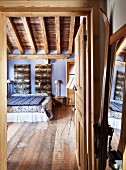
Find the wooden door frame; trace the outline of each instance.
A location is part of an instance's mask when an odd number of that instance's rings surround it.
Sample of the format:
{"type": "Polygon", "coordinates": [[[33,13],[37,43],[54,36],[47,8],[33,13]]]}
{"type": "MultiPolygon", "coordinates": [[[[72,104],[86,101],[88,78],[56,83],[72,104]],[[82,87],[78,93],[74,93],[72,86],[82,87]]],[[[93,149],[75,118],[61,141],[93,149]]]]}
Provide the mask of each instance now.
{"type": "MultiPolygon", "coordinates": [[[[11,16],[15,17],[26,16],[24,17],[35,16],[77,16],[88,15],[90,19],[90,23],[88,23],[90,30],[88,45],[89,59],[91,63],[90,73],[90,77],[91,85],[89,95],[90,93],[90,100],[91,104],[90,111],[90,115],[91,119],[89,124],[91,125],[90,129],[93,140],[93,137],[94,111],[94,107],[93,103],[94,103],[93,97],[94,99],[93,92],[94,83],[93,64],[93,46],[94,48],[93,39],[93,35],[94,37],[93,30],[93,23],[94,25],[93,18],[94,14],[92,4],[91,7],[86,8],[78,7],[71,8],[65,7],[60,8],[61,10],[65,12],[59,12],[59,11],[58,7],[52,9],[48,7],[46,8],[47,12],[43,7],[40,12],[17,12],[17,8],[7,8],[4,12],[4,8],[0,14],[0,55],[1,53],[0,60],[0,72],[1,76],[0,87],[2,92],[0,94],[0,98],[3,100],[0,100],[0,151],[1,149],[0,158],[0,169],[5,170],[7,169],[7,125],[6,121],[7,113],[7,88],[6,84],[7,76],[7,52],[6,48],[7,44],[6,39],[6,28],[5,30],[6,24],[6,17],[11,17],[11,16]],[[47,11],[51,11],[49,12],[48,13],[47,11]]],[[[90,160],[94,159],[94,154],[93,156],[91,152],[90,156],[90,160]]],[[[89,150],[90,152],[93,146],[93,141],[92,139],[91,147],[89,150]]],[[[93,170],[94,168],[95,167],[91,166],[90,170],[93,170]]],[[[17,0],[17,4],[19,3],[17,0]]]]}
{"type": "MultiPolygon", "coordinates": [[[[75,60],[66,60],[66,84],[68,84],[69,80],[69,73],[68,75],[69,69],[69,65],[72,65],[70,64],[75,65],[75,60]]],[[[72,100],[69,95],[68,95],[71,90],[74,94],[75,96],[75,91],[72,89],[70,89],[66,87],[66,105],[73,105],[72,100]]],[[[75,76],[75,75],[74,74],[74,76],[75,76]]],[[[75,97],[74,96],[74,98],[75,98],[75,97]]],[[[75,103],[75,102],[74,101],[74,103],[75,103]]]]}

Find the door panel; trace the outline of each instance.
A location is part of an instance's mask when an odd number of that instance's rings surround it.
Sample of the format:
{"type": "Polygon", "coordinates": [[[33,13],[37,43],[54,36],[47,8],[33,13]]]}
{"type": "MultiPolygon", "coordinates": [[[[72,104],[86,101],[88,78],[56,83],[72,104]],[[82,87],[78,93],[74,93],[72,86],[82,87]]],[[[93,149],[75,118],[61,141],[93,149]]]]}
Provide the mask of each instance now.
{"type": "Polygon", "coordinates": [[[75,41],[75,81],[77,90],[75,93],[75,104],[76,112],[75,110],[76,126],[76,156],[79,170],[87,170],[87,136],[86,131],[87,133],[86,126],[86,100],[85,102],[86,96],[86,86],[85,88],[86,80],[86,46],[84,42],[84,35],[86,32],[86,18],[83,18],[83,20],[82,24],[81,24],[76,36],[75,41]]]}

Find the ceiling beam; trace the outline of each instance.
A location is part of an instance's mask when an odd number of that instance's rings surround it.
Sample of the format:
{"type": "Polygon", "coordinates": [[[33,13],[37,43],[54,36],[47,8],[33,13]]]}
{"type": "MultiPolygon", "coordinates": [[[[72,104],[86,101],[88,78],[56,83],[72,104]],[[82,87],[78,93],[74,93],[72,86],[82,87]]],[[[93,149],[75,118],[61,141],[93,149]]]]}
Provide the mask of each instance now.
{"type": "Polygon", "coordinates": [[[50,13],[48,8],[48,11],[46,12],[44,12],[45,10],[42,12],[43,11],[38,12],[34,11],[33,13],[24,11],[23,13],[23,11],[21,12],[17,11],[19,12],[14,11],[16,12],[7,12],[6,10],[6,16],[11,17],[23,17],[21,16],[30,17],[36,17],[40,16],[44,17],[43,16],[47,17],[48,15],[48,17],[53,16],[64,16],[62,17],[67,16],[86,16],[90,13],[88,11],[92,10],[87,8],[86,9],[84,8],[79,9],[79,11],[71,10],[73,9],[72,7],[70,11],[70,7],[69,10],[67,10],[66,9],[66,8],[61,12],[60,8],[58,8],[59,12],[53,9],[52,8],[50,13]],[[65,10],[67,11],[65,13],[65,10]]]}
{"type": "Polygon", "coordinates": [[[75,22],[75,18],[76,17],[72,16],[70,22],[70,28],[69,41],[68,53],[71,54],[72,54],[73,40],[74,32],[75,22]]]}
{"type": "Polygon", "coordinates": [[[12,50],[10,45],[10,41],[7,35],[7,49],[8,53],[12,53],[12,50]]]}
{"type": "Polygon", "coordinates": [[[39,21],[40,23],[42,36],[44,44],[45,55],[46,54],[48,54],[49,53],[48,44],[46,32],[45,22],[44,21],[44,17],[39,17],[39,21]]]}
{"type": "Polygon", "coordinates": [[[110,36],[110,43],[109,44],[111,45],[120,39],[124,36],[126,35],[126,24],[125,24],[113,34],[110,36]]]}
{"type": "Polygon", "coordinates": [[[11,48],[9,44],[7,44],[7,49],[8,53],[12,53],[12,52],[11,48]]]}
{"type": "Polygon", "coordinates": [[[8,59],[65,59],[70,57],[70,55],[68,54],[59,54],[61,55],[55,54],[48,54],[50,55],[42,54],[37,54],[35,55],[8,55],[8,59]]]}
{"type": "Polygon", "coordinates": [[[124,51],[122,50],[126,48],[126,35],[121,41],[118,47],[116,52],[116,56],[117,56],[122,52],[124,51]]]}
{"type": "Polygon", "coordinates": [[[57,54],[60,54],[61,53],[60,44],[60,17],[55,17],[55,21],[56,35],[56,44],[57,50],[57,54]]]}
{"type": "Polygon", "coordinates": [[[7,24],[10,29],[11,29],[13,36],[14,40],[15,39],[17,46],[21,53],[22,55],[24,52],[24,50],[21,42],[15,27],[13,23],[11,18],[7,18],[7,24]]]}
{"type": "Polygon", "coordinates": [[[28,21],[29,20],[25,17],[21,17],[25,30],[30,44],[31,48],[33,52],[33,54],[36,54],[36,49],[35,45],[32,34],[30,28],[28,21]]]}

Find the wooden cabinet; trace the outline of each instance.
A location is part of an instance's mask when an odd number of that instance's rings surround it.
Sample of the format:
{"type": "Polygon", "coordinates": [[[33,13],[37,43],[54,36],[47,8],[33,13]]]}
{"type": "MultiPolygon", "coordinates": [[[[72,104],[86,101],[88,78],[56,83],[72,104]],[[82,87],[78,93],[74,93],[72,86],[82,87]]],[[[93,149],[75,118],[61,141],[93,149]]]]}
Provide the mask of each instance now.
{"type": "Polygon", "coordinates": [[[73,90],[75,79],[75,64],[74,60],[67,60],[66,63],[66,104],[69,105],[74,105],[75,103],[75,91],[73,90]]]}

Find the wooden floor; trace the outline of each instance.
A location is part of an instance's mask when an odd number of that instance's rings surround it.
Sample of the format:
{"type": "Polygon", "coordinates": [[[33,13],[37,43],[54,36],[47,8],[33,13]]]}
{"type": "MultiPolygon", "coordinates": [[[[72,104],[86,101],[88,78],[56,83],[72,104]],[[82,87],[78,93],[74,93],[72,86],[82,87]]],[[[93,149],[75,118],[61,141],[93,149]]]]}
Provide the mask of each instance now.
{"type": "Polygon", "coordinates": [[[70,118],[71,112],[71,108],[70,108],[63,106],[56,109],[55,110],[55,117],[52,121],[48,122],[30,123],[9,123],[8,126],[8,133],[7,131],[8,137],[8,170],[77,170],[77,166],[75,156],[75,135],[74,124],[72,120],[71,122],[71,127],[69,122],[62,134],[62,131],[66,123],[70,118]]]}
{"type": "MultiPolygon", "coordinates": [[[[8,144],[8,170],[77,170],[77,166],[75,156],[75,133],[74,124],[72,120],[71,123],[71,127],[70,125],[70,121],[68,123],[66,127],[65,126],[68,120],[70,120],[71,113],[71,107],[61,106],[54,109],[56,110],[54,111],[55,115],[53,120],[49,122],[27,123],[9,123],[8,126],[7,136],[9,137],[7,138],[8,144]]],[[[116,130],[113,136],[112,144],[112,148],[116,150],[118,145],[120,132],[116,130]]],[[[106,170],[110,170],[112,168],[107,167],[106,170]]]]}

